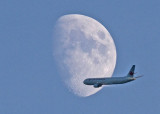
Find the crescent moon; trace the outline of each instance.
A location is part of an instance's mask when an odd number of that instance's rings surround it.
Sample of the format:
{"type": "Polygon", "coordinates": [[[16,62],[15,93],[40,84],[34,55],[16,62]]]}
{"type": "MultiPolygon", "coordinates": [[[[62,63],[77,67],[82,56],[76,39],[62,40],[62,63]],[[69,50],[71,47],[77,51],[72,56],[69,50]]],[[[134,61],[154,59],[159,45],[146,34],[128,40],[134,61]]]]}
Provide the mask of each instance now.
{"type": "Polygon", "coordinates": [[[111,77],[115,67],[116,63],[116,48],[113,40],[110,34],[104,26],[94,19],[90,17],[82,15],[76,14],[72,14],[68,15],[65,15],[59,18],[56,23],[54,30],[53,45],[53,55],[57,65],[59,69],[57,70],[60,72],[62,79],[65,83],[67,88],[73,93],[78,96],[84,97],[92,95],[102,89],[102,87],[98,88],[94,88],[93,86],[88,86],[83,84],[83,80],[87,78],[111,77]]]}

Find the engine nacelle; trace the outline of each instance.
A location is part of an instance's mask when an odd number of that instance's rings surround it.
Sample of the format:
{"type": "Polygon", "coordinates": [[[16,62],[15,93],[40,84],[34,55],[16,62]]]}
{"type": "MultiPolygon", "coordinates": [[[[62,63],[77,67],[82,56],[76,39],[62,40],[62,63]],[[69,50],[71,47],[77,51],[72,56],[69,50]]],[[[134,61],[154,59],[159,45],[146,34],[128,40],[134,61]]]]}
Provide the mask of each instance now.
{"type": "Polygon", "coordinates": [[[94,83],[94,88],[98,88],[102,86],[101,84],[96,83],[95,85],[94,83]]]}

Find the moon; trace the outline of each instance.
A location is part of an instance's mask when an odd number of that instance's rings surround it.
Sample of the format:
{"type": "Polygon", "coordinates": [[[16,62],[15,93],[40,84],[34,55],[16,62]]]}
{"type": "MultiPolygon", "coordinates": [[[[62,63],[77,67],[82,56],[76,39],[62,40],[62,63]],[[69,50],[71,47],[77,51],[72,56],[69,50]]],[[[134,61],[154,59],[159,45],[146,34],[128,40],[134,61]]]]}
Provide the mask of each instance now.
{"type": "Polygon", "coordinates": [[[57,66],[57,70],[60,74],[62,79],[69,90],[70,91],[76,95],[82,97],[86,97],[94,94],[100,90],[102,89],[102,87],[98,88],[94,88],[93,86],[84,85],[83,82],[86,78],[92,78],[111,77],[115,67],[116,63],[116,48],[113,40],[110,34],[104,26],[93,18],[84,15],[76,14],[68,14],[70,15],[65,15],[59,18],[56,23],[54,28],[53,43],[53,57],[57,66]]]}

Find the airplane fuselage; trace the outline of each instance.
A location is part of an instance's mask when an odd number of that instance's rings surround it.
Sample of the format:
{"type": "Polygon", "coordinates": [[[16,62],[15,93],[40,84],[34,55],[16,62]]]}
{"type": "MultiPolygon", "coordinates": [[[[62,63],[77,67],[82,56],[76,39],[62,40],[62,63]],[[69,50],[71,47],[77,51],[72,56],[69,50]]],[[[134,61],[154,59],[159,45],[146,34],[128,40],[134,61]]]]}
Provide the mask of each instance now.
{"type": "Polygon", "coordinates": [[[87,85],[96,85],[94,84],[104,85],[119,84],[121,84],[129,82],[135,80],[135,78],[131,77],[112,77],[110,78],[89,78],[85,80],[84,81],[83,83],[87,85]]]}

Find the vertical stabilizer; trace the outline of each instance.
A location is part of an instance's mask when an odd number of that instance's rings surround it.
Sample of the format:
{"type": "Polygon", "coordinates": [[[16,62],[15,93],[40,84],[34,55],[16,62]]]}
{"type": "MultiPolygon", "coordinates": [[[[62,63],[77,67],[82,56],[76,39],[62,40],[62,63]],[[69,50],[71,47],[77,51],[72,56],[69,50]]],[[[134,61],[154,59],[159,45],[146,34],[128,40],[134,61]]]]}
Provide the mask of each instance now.
{"type": "Polygon", "coordinates": [[[133,77],[135,68],[135,65],[133,65],[128,74],[127,77],[133,77]]]}

